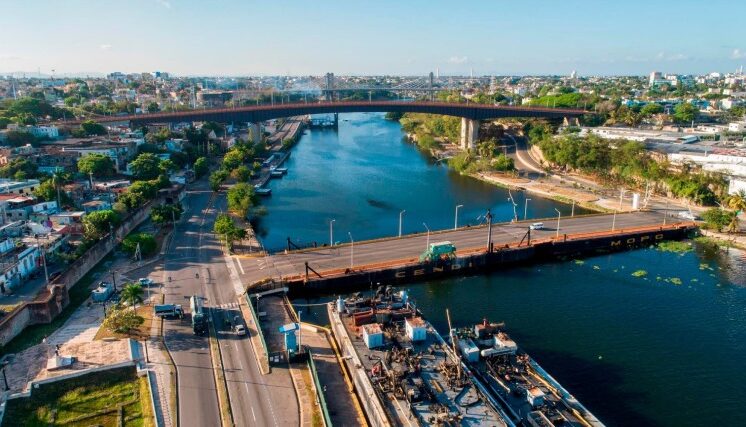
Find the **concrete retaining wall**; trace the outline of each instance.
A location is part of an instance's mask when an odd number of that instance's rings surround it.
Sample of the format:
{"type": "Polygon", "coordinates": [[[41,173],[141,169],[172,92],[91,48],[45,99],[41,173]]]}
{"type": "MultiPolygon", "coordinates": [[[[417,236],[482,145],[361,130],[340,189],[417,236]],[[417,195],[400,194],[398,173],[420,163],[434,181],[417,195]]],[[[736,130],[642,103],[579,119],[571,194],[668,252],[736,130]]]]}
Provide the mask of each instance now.
{"type": "Polygon", "coordinates": [[[364,368],[338,316],[330,304],[327,309],[332,330],[338,342],[346,363],[350,370],[353,383],[360,397],[361,402],[369,422],[372,427],[385,427],[392,426],[380,401],[375,392],[364,368]]]}

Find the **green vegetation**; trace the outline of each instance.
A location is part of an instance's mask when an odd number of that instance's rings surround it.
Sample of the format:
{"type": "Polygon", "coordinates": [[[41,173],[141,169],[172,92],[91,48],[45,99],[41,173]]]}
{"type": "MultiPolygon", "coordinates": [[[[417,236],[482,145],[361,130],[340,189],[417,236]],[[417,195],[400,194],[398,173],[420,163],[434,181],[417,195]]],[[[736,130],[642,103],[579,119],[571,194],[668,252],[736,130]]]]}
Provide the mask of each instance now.
{"type": "Polygon", "coordinates": [[[257,204],[258,200],[253,186],[246,183],[238,183],[228,190],[227,195],[227,202],[229,211],[243,218],[246,218],[251,208],[257,204]]]}
{"type": "Polygon", "coordinates": [[[161,162],[160,158],[156,155],[152,153],[142,153],[134,160],[129,165],[130,169],[133,175],[136,180],[151,180],[157,178],[161,172],[160,166],[161,162]]]}
{"type": "Polygon", "coordinates": [[[198,179],[205,175],[208,171],[209,167],[206,157],[200,157],[195,160],[193,167],[194,169],[195,177],[198,179]]]}
{"type": "Polygon", "coordinates": [[[648,275],[648,272],[645,270],[637,270],[630,274],[633,276],[636,277],[644,277],[648,275]]]}
{"type": "Polygon", "coordinates": [[[108,132],[106,127],[91,120],[87,120],[82,122],[79,128],[72,130],[72,136],[79,137],[95,136],[106,135],[108,132]]]}
{"type": "Polygon", "coordinates": [[[229,174],[226,170],[221,169],[212,173],[209,178],[209,183],[212,190],[216,192],[220,190],[222,183],[228,178],[229,174]]]}
{"type": "Polygon", "coordinates": [[[739,220],[736,212],[726,210],[719,208],[714,208],[706,210],[702,215],[702,218],[705,222],[706,228],[719,232],[726,228],[728,232],[734,232],[738,230],[739,220]]]}
{"type": "Polygon", "coordinates": [[[686,198],[701,205],[713,205],[717,200],[719,194],[723,194],[728,186],[721,174],[685,170],[678,172],[670,172],[667,164],[654,160],[641,142],[620,140],[612,141],[605,140],[595,135],[580,136],[573,134],[566,134],[553,138],[543,132],[536,131],[537,135],[541,134],[545,138],[538,142],[546,159],[561,168],[578,170],[593,175],[603,183],[613,185],[619,184],[635,188],[642,188],[646,184],[653,185],[653,189],[662,192],[668,191],[677,197],[686,198]]]}
{"type": "Polygon", "coordinates": [[[8,178],[21,180],[34,178],[39,176],[38,167],[35,163],[25,158],[18,157],[13,159],[7,164],[0,167],[0,177],[4,178],[8,178]]]}
{"type": "Polygon", "coordinates": [[[214,226],[214,232],[219,235],[225,240],[229,250],[232,250],[234,241],[246,238],[246,230],[237,227],[232,218],[226,214],[220,214],[216,219],[214,226]]]}
{"type": "MultiPolygon", "coordinates": [[[[142,286],[138,283],[128,283],[123,288],[120,295],[123,302],[132,308],[132,312],[134,313],[134,309],[138,303],[143,303],[143,298],[144,292],[142,286]]],[[[109,328],[115,331],[120,332],[114,328],[109,328]]]]}
{"type": "Polygon", "coordinates": [[[657,249],[663,252],[670,252],[683,254],[684,253],[692,251],[693,249],[691,244],[687,242],[677,241],[664,241],[657,244],[657,249]]]}
{"type": "Polygon", "coordinates": [[[121,425],[126,426],[153,426],[155,421],[146,406],[151,404],[147,386],[142,388],[142,383],[147,381],[147,377],[138,378],[134,368],[129,367],[88,374],[74,378],[43,385],[33,390],[31,397],[9,400],[3,420],[3,426],[39,426],[60,425],[80,427],[96,425],[107,426],[121,425]]]}
{"type": "Polygon", "coordinates": [[[118,307],[109,310],[106,317],[103,322],[102,326],[111,331],[121,334],[128,334],[133,330],[144,323],[144,318],[138,315],[136,311],[123,307],[118,307]]]}
{"type": "Polygon", "coordinates": [[[152,207],[150,215],[152,221],[157,224],[161,225],[171,223],[179,220],[183,212],[183,208],[179,202],[175,205],[165,204],[152,207]]]}
{"type": "Polygon", "coordinates": [[[121,243],[122,250],[131,256],[134,256],[136,252],[138,243],[140,247],[140,252],[143,257],[146,257],[153,254],[157,249],[157,243],[155,237],[148,233],[140,232],[142,233],[130,233],[121,243]]]}
{"type": "Polygon", "coordinates": [[[83,219],[84,235],[86,240],[96,241],[100,239],[121,223],[121,219],[118,213],[112,210],[102,210],[89,213],[83,219]]]}
{"type": "Polygon", "coordinates": [[[91,174],[98,178],[108,176],[114,173],[114,165],[111,158],[102,154],[93,153],[83,156],[78,160],[77,164],[79,172],[87,175],[91,174]]]}

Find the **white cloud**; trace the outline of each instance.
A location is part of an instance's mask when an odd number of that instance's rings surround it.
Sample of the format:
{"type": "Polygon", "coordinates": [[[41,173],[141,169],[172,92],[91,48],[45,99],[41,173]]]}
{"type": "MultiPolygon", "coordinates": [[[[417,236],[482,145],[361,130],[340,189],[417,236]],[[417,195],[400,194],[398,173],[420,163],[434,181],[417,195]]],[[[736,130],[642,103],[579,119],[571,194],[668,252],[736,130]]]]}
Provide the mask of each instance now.
{"type": "Polygon", "coordinates": [[[106,51],[111,49],[112,47],[112,45],[108,44],[101,44],[100,46],[99,44],[99,49],[102,50],[106,51]]]}
{"type": "Polygon", "coordinates": [[[731,59],[742,59],[746,58],[746,52],[745,52],[738,48],[735,48],[731,54],[731,59]]]}
{"type": "Polygon", "coordinates": [[[21,57],[16,55],[8,54],[0,54],[0,61],[6,61],[10,62],[11,61],[18,61],[24,59],[21,57]]]}
{"type": "Polygon", "coordinates": [[[468,62],[468,57],[464,56],[460,57],[456,56],[453,56],[448,59],[449,64],[450,63],[455,64],[463,64],[467,62],[468,62]]]}
{"type": "Polygon", "coordinates": [[[155,2],[164,7],[168,9],[172,8],[171,7],[171,5],[170,1],[166,0],[155,0],[155,2]]]}
{"type": "Polygon", "coordinates": [[[656,55],[656,59],[666,61],[678,61],[685,60],[689,59],[689,57],[685,55],[680,53],[674,54],[667,54],[664,52],[659,52],[657,56],[656,55]]]}

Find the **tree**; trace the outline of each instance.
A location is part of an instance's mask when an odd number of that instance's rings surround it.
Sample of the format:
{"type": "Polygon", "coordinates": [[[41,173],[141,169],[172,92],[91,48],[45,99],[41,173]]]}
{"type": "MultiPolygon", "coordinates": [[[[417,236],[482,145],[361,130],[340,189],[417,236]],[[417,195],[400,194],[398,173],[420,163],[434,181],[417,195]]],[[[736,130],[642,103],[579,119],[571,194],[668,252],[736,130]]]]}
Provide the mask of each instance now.
{"type": "Polygon", "coordinates": [[[138,283],[130,283],[125,285],[121,292],[121,299],[131,307],[133,312],[137,304],[143,302],[143,294],[144,292],[141,285],[138,283]]]}
{"type": "Polygon", "coordinates": [[[119,333],[127,333],[144,323],[144,318],[138,315],[135,311],[123,309],[111,309],[103,322],[103,326],[112,331],[119,333]]]}
{"type": "Polygon", "coordinates": [[[702,215],[703,220],[705,221],[708,228],[712,228],[719,232],[724,228],[730,225],[733,221],[734,213],[726,211],[720,208],[713,208],[704,212],[702,215]]]}
{"type": "Polygon", "coordinates": [[[34,162],[22,157],[13,158],[7,165],[0,166],[0,177],[4,178],[27,179],[36,177],[38,174],[38,166],[34,162]]]}
{"type": "Polygon", "coordinates": [[[495,170],[500,171],[510,171],[515,169],[514,160],[502,153],[501,153],[492,160],[492,165],[495,170]]]}
{"type": "Polygon", "coordinates": [[[216,218],[213,229],[215,233],[221,235],[225,240],[229,250],[232,250],[235,241],[246,237],[246,230],[237,227],[231,217],[226,214],[221,214],[216,218]]]}
{"type": "Polygon", "coordinates": [[[152,221],[157,224],[161,225],[173,222],[180,219],[183,210],[180,204],[171,205],[163,204],[165,205],[156,206],[152,207],[150,216],[152,221]]]}
{"type": "Polygon", "coordinates": [[[740,190],[738,193],[732,194],[727,197],[724,201],[727,207],[734,210],[738,212],[746,211],[746,191],[740,190]]]}
{"type": "Polygon", "coordinates": [[[245,153],[241,150],[232,149],[226,153],[223,159],[223,166],[226,170],[231,171],[243,164],[246,159],[245,153]]]}
{"type": "Polygon", "coordinates": [[[256,204],[257,200],[253,186],[247,183],[238,183],[228,190],[227,195],[228,209],[242,218],[246,218],[249,212],[250,208],[256,204]]]}
{"type": "Polygon", "coordinates": [[[693,104],[689,103],[682,103],[677,105],[674,109],[674,120],[678,123],[691,123],[697,116],[699,111],[693,104]]]}
{"type": "Polygon", "coordinates": [[[228,176],[228,172],[222,169],[221,169],[212,173],[209,178],[209,183],[212,190],[216,192],[219,191],[222,184],[228,176]]]}
{"type": "Polygon", "coordinates": [[[236,181],[241,182],[247,182],[250,180],[252,172],[247,165],[242,165],[237,168],[233,170],[231,174],[236,181]]]}
{"type": "Polygon", "coordinates": [[[208,167],[207,159],[204,157],[200,157],[195,160],[194,165],[194,171],[196,178],[199,178],[205,175],[208,171],[209,165],[208,167]]]}
{"type": "Polygon", "coordinates": [[[659,104],[655,103],[648,103],[640,109],[640,113],[643,117],[648,118],[654,115],[662,113],[664,111],[663,107],[659,104]]]}
{"type": "Polygon", "coordinates": [[[135,256],[139,244],[140,249],[140,254],[143,258],[149,256],[155,253],[157,249],[157,243],[153,235],[144,232],[142,233],[131,233],[121,242],[121,247],[124,252],[131,256],[135,256]]]}
{"type": "Polygon", "coordinates": [[[55,179],[53,178],[45,181],[40,184],[39,187],[34,190],[34,195],[43,201],[57,201],[59,193],[59,204],[68,206],[73,204],[72,200],[65,192],[59,191],[58,193],[58,184],[55,183],[55,179]]]}
{"type": "Polygon", "coordinates": [[[152,153],[143,153],[130,163],[129,167],[134,178],[138,180],[149,180],[157,178],[161,171],[159,166],[161,161],[159,157],[152,153]]]}
{"type": "Polygon", "coordinates": [[[87,120],[81,123],[80,128],[81,132],[86,136],[90,136],[105,135],[107,134],[107,129],[102,125],[97,123],[92,120],[87,120]]]}
{"type": "Polygon", "coordinates": [[[83,219],[84,235],[87,240],[97,240],[101,238],[112,229],[120,224],[121,220],[118,214],[111,210],[102,210],[89,213],[83,219]]]}
{"type": "Polygon", "coordinates": [[[147,109],[148,113],[155,113],[160,111],[160,107],[159,106],[155,101],[151,102],[147,105],[147,109]]]}
{"type": "Polygon", "coordinates": [[[31,144],[35,144],[37,140],[31,133],[24,131],[10,131],[6,133],[6,141],[7,145],[14,147],[18,147],[25,146],[31,144]]]}
{"type": "Polygon", "coordinates": [[[84,156],[79,159],[77,164],[79,172],[89,175],[91,174],[96,177],[102,177],[111,175],[114,169],[114,165],[112,159],[105,155],[96,153],[92,153],[84,156]]]}
{"type": "Polygon", "coordinates": [[[165,159],[160,161],[159,166],[161,173],[166,174],[178,170],[178,165],[177,167],[176,163],[169,159],[165,159]]]}
{"type": "Polygon", "coordinates": [[[154,181],[138,181],[129,186],[128,192],[136,195],[142,198],[143,202],[155,198],[157,194],[159,188],[154,181]]]}

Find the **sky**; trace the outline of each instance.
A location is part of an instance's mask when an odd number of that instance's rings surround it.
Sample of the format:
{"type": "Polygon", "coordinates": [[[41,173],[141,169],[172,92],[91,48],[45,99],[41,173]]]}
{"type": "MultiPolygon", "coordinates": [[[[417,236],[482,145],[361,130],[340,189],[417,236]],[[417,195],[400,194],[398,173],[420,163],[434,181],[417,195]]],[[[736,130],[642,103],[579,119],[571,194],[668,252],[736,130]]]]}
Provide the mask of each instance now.
{"type": "Polygon", "coordinates": [[[179,75],[320,75],[330,71],[338,75],[424,75],[437,69],[445,75],[509,75],[568,74],[577,69],[578,75],[644,75],[654,71],[692,74],[733,71],[746,62],[746,1],[740,0],[528,0],[444,1],[436,0],[316,1],[264,0],[0,0],[0,73],[23,72],[54,74],[164,71],[179,75]]]}

